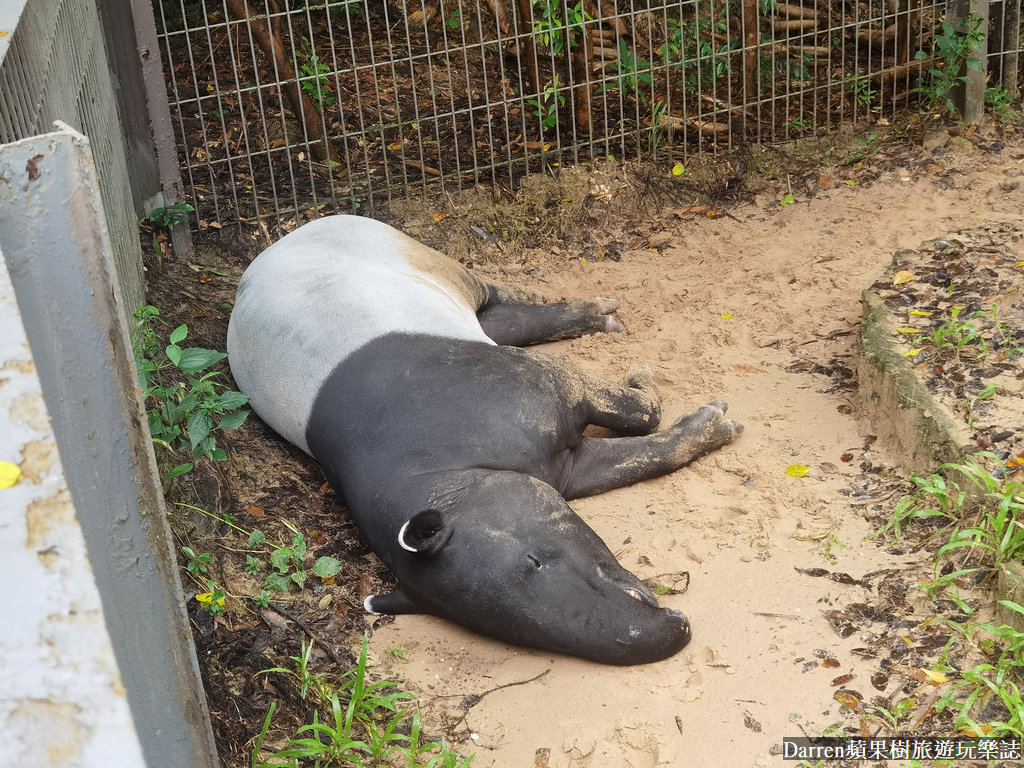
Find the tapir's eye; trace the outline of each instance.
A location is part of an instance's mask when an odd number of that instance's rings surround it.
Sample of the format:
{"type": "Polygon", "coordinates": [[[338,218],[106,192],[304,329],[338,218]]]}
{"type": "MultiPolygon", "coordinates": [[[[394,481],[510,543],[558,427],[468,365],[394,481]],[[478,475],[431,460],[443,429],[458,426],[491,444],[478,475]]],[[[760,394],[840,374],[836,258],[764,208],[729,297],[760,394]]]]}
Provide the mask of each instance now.
{"type": "Polygon", "coordinates": [[[528,560],[533,564],[535,568],[540,569],[542,565],[539,559],[531,553],[528,553],[527,556],[528,560]]]}

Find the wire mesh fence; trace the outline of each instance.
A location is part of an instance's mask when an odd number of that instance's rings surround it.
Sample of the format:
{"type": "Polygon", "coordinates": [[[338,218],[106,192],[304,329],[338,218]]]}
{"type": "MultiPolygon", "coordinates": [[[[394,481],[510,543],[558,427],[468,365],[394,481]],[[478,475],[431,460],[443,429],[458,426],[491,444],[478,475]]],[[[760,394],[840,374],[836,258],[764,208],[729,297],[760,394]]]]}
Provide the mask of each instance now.
{"type": "Polygon", "coordinates": [[[788,140],[864,121],[891,120],[910,106],[943,99],[968,58],[980,58],[990,73],[987,98],[998,108],[1016,98],[1021,47],[1020,0],[993,0],[958,26],[951,25],[944,0],[612,0],[154,0],[186,185],[190,186],[202,225],[261,219],[277,226],[304,213],[369,208],[439,181],[458,184],[480,182],[509,187],[521,173],[562,164],[655,157],[684,159],[693,153],[718,152],[746,142],[788,140]]]}

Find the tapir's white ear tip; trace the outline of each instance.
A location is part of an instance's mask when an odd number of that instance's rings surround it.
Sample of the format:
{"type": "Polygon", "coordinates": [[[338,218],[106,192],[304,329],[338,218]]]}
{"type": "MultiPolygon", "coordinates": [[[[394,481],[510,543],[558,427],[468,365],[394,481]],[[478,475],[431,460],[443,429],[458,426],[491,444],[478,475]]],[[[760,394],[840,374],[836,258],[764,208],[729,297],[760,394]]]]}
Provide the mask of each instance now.
{"type": "Polygon", "coordinates": [[[369,595],[364,599],[363,606],[365,611],[370,614],[375,615],[382,615],[373,609],[372,604],[372,600],[377,596],[373,595],[369,595]]]}
{"type": "Polygon", "coordinates": [[[419,551],[405,542],[404,537],[407,529],[411,521],[411,519],[405,522],[400,529],[398,535],[398,542],[403,549],[410,552],[415,553],[419,551]]]}

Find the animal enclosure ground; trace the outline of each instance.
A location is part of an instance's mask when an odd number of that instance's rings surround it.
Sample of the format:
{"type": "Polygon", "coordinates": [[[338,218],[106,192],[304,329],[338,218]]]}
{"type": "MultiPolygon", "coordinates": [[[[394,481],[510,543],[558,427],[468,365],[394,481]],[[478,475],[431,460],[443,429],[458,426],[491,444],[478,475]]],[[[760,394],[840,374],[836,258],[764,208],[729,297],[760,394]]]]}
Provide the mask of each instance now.
{"type": "MultiPolygon", "coordinates": [[[[919,131],[920,143],[880,137],[834,138],[829,146],[757,151],[672,176],[670,167],[563,169],[559,179],[533,177],[513,199],[493,200],[489,190],[455,191],[393,205],[386,218],[419,239],[453,254],[487,277],[559,297],[614,296],[627,332],[547,345],[547,349],[593,372],[617,379],[635,362],[651,365],[663,398],[666,421],[719,397],[747,430],[739,440],[673,475],[573,503],[627,568],[678,590],[661,601],[689,616],[695,639],[667,662],[641,667],[609,668],[491,641],[431,617],[372,618],[362,613],[362,596],[388,587],[391,577],[368,551],[314,463],[270,434],[255,418],[224,438],[230,459],[179,480],[168,496],[289,542],[285,519],[305,534],[311,556],[333,555],[345,564],[331,584],[315,579],[262,610],[248,598],[261,590],[263,575],[245,572],[246,536],[200,513],[176,506],[171,522],[179,544],[213,556],[209,575],[229,594],[223,615],[213,622],[190,600],[200,660],[223,765],[244,767],[270,702],[281,703],[265,743],[279,749],[307,715],[296,685],[284,676],[257,673],[288,664],[309,634],[318,637],[314,666],[328,676],[345,670],[368,629],[374,674],[398,680],[421,698],[426,726],[475,759],[474,766],[573,768],[611,766],[768,766],[783,736],[817,735],[830,726],[888,734],[883,721],[863,719],[870,706],[915,696],[921,706],[918,732],[949,733],[949,717],[926,716],[930,688],[911,674],[940,651],[946,639],[924,621],[951,608],[930,600],[914,585],[931,574],[930,554],[864,540],[907,489],[895,457],[875,438],[855,384],[861,292],[881,277],[895,252],[961,228],[1021,220],[1024,209],[1024,131],[991,127],[963,136],[939,128],[919,131]]],[[[177,257],[147,263],[149,298],[173,324],[189,322],[192,341],[223,350],[230,299],[243,268],[266,242],[264,235],[231,229],[200,234],[191,264],[177,257]]],[[[183,571],[189,592],[207,591],[183,571]]]]}

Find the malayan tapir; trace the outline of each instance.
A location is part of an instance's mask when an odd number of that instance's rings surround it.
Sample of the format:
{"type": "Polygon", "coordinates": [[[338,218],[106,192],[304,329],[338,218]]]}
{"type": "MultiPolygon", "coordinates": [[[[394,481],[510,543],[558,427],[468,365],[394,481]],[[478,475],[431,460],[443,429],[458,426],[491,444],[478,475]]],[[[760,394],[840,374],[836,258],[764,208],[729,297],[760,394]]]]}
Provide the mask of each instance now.
{"type": "Polygon", "coordinates": [[[229,325],[227,346],[232,374],[258,415],[280,435],[316,459],[375,553],[391,568],[401,585],[394,593],[367,597],[364,607],[372,613],[431,613],[507,642],[556,651],[606,663],[633,664],[656,661],[678,652],[692,637],[688,622],[679,611],[661,608],[648,587],[620,565],[603,541],[565,502],[668,473],[737,438],[743,428],[725,417],[725,402],[708,404],[657,433],[661,404],[649,369],[636,369],[619,384],[586,373],[563,360],[522,346],[594,333],[623,331],[610,298],[547,304],[542,296],[493,284],[453,260],[381,222],[353,215],[328,216],[300,227],[258,255],[242,276],[229,325]],[[619,437],[584,437],[588,424],[613,430],[619,437]]]}

